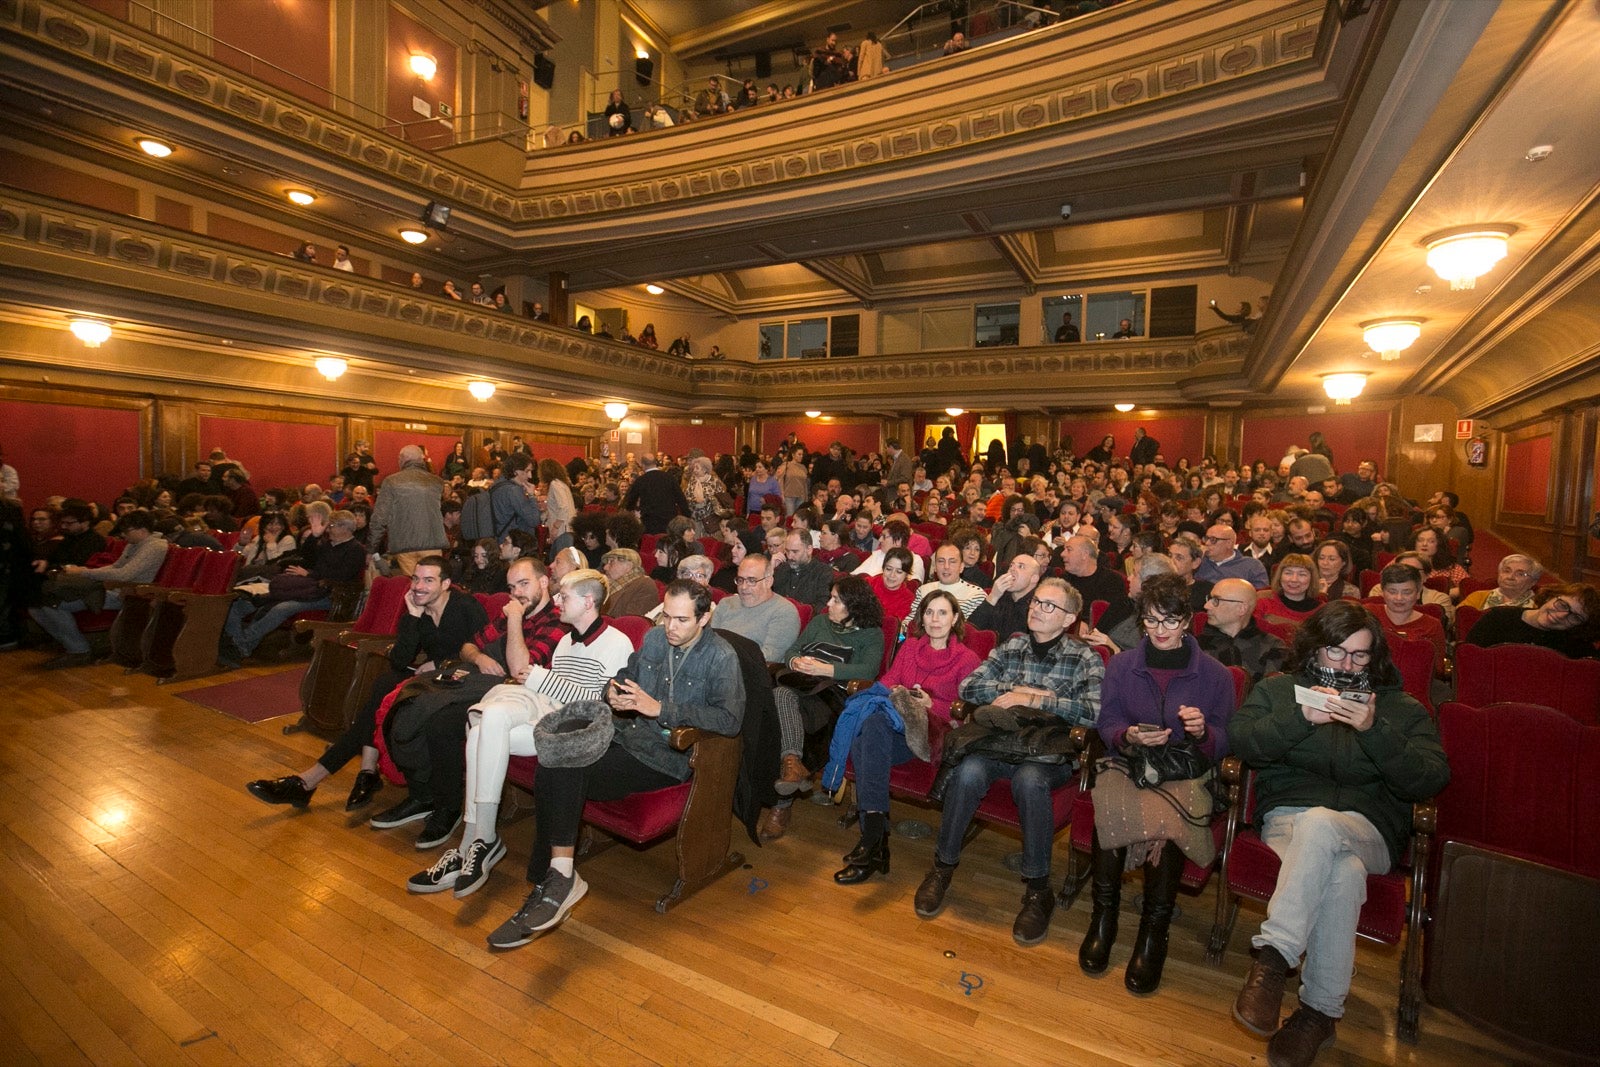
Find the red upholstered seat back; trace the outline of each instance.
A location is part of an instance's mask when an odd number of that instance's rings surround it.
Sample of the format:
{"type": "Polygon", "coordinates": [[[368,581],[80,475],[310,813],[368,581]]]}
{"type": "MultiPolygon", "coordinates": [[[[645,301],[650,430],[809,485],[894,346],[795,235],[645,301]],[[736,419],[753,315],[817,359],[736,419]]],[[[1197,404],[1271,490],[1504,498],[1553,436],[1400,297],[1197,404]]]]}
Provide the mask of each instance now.
{"type": "Polygon", "coordinates": [[[1506,702],[1480,708],[1452,701],[1440,708],[1439,731],[1451,765],[1451,781],[1438,798],[1438,833],[1440,841],[1455,840],[1600,879],[1600,726],[1580,724],[1569,716],[1541,705],[1506,702]]]}
{"type": "Polygon", "coordinates": [[[380,635],[391,635],[396,633],[401,613],[404,609],[404,599],[410,584],[408,577],[398,576],[376,578],[368,591],[364,609],[351,628],[357,632],[380,635]]]}
{"type": "Polygon", "coordinates": [[[164,561],[156,576],[154,584],[170,589],[189,588],[201,565],[204,555],[208,550],[204,548],[187,548],[176,546],[169,546],[164,561]]]}
{"type": "Polygon", "coordinates": [[[1434,645],[1426,639],[1408,640],[1390,636],[1389,643],[1392,657],[1401,675],[1404,691],[1421,702],[1432,716],[1435,712],[1431,697],[1430,688],[1434,670],[1434,645]]]}
{"type": "Polygon", "coordinates": [[[985,659],[991,653],[998,643],[998,635],[993,631],[967,626],[964,632],[963,642],[977,654],[981,659],[985,659]]]}
{"type": "Polygon", "coordinates": [[[653,626],[652,621],[642,616],[618,616],[607,620],[611,625],[629,637],[636,650],[641,648],[645,637],[653,626]]]}
{"type": "Polygon", "coordinates": [[[509,593],[503,592],[499,592],[492,594],[474,594],[491,621],[502,617],[504,607],[510,598],[509,593]]]}
{"type": "Polygon", "coordinates": [[[1600,661],[1569,659],[1554,651],[1533,645],[1507,644],[1489,648],[1463,643],[1456,648],[1456,700],[1478,707],[1506,701],[1533,703],[1557,709],[1586,725],[1600,724],[1600,661]]]}
{"type": "Polygon", "coordinates": [[[215,596],[225,594],[231,588],[240,558],[237,554],[230,551],[219,552],[203,550],[205,554],[195,578],[192,587],[195,592],[202,595],[215,596]]]}

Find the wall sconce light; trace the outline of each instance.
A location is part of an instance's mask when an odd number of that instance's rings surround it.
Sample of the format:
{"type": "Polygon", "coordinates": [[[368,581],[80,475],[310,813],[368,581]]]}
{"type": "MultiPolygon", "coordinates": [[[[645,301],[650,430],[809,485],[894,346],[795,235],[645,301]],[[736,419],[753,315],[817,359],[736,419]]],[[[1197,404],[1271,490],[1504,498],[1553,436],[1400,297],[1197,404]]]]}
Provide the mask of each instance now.
{"type": "Polygon", "coordinates": [[[330,356],[317,357],[314,363],[316,370],[331,382],[341,377],[347,371],[348,365],[346,359],[330,356]]]}
{"type": "Polygon", "coordinates": [[[412,245],[419,245],[427,241],[428,235],[426,231],[411,227],[400,229],[399,234],[403,241],[412,245]]]}
{"type": "Polygon", "coordinates": [[[1395,360],[1420,337],[1421,320],[1407,319],[1395,319],[1369,322],[1362,324],[1364,339],[1373,352],[1378,353],[1384,361],[1395,360]]]}
{"type": "Polygon", "coordinates": [[[616,402],[609,402],[604,405],[603,409],[608,419],[614,422],[620,422],[626,417],[629,411],[629,407],[626,403],[616,402]]]}
{"type": "Polygon", "coordinates": [[[1477,278],[1489,272],[1506,254],[1511,228],[1500,226],[1475,226],[1463,230],[1441,232],[1423,240],[1427,250],[1426,262],[1441,279],[1450,282],[1453,291],[1473,289],[1477,278]]]}
{"type": "Polygon", "coordinates": [[[151,138],[141,138],[136,140],[136,145],[149,156],[156,158],[166,158],[173,154],[174,149],[169,145],[161,141],[151,138]]]}
{"type": "Polygon", "coordinates": [[[965,413],[965,409],[958,407],[948,407],[944,410],[946,414],[951,417],[959,417],[965,413]]]}
{"type": "Polygon", "coordinates": [[[69,329],[86,347],[97,348],[111,336],[112,330],[110,325],[102,321],[84,318],[76,318],[69,321],[69,329]]]}
{"type": "Polygon", "coordinates": [[[1346,372],[1324,375],[1322,379],[1325,394],[1338,405],[1349,405],[1353,399],[1361,394],[1369,375],[1363,372],[1346,372]]]}
{"type": "Polygon", "coordinates": [[[811,409],[813,410],[806,410],[804,413],[807,418],[815,419],[820,417],[822,413],[820,410],[811,409]]]}
{"type": "Polygon", "coordinates": [[[480,402],[487,401],[496,393],[496,387],[494,383],[483,380],[473,380],[468,383],[467,387],[470,394],[480,402]]]}
{"type": "Polygon", "coordinates": [[[1127,413],[1134,410],[1135,405],[1131,403],[1118,403],[1113,405],[1115,411],[1122,413],[1127,413]]]}
{"type": "Polygon", "coordinates": [[[302,207],[312,205],[317,199],[315,195],[308,191],[297,189],[292,189],[287,191],[286,196],[293,203],[302,207]]]}
{"type": "Polygon", "coordinates": [[[412,72],[424,81],[432,81],[437,71],[437,62],[432,55],[425,53],[412,53],[409,57],[408,63],[412,72]]]}

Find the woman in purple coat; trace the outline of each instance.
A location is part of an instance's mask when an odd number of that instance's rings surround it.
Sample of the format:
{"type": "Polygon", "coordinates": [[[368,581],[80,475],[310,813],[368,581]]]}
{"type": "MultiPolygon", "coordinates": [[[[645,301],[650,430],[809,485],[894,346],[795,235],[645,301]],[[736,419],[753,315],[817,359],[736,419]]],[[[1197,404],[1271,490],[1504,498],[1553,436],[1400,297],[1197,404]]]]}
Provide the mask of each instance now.
{"type": "MultiPolygon", "coordinates": [[[[1102,685],[1102,706],[1096,726],[1108,751],[1125,755],[1139,748],[1192,741],[1211,765],[1227,753],[1226,728],[1237,701],[1230,671],[1203,653],[1189,631],[1192,613],[1187,585],[1176,575],[1160,575],[1145,583],[1136,601],[1144,639],[1135,647],[1110,659],[1102,685]]],[[[1215,843],[1208,825],[1196,826],[1174,818],[1174,808],[1153,789],[1132,789],[1126,777],[1115,768],[1102,771],[1096,786],[1096,824],[1092,860],[1092,917],[1079,953],[1080,967],[1093,976],[1105,971],[1116,935],[1123,870],[1144,867],[1144,896],[1141,920],[1124,983],[1134,994],[1151,994],[1159,986],[1167,950],[1168,932],[1186,854],[1205,867],[1214,859],[1215,843]],[[1102,845],[1102,830],[1113,833],[1115,838],[1102,845]]],[[[1199,797],[1205,790],[1185,782],[1168,782],[1159,788],[1170,795],[1199,797]]],[[[1209,815],[1208,801],[1199,810],[1209,815]]]]}

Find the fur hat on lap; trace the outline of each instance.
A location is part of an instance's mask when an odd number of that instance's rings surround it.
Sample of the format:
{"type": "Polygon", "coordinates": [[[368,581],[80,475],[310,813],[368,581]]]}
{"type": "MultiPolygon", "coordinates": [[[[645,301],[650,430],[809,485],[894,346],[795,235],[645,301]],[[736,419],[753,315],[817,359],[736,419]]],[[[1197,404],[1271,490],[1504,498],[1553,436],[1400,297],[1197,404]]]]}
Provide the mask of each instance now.
{"type": "Polygon", "coordinates": [[[585,767],[599,761],[611,742],[614,731],[612,708],[602,701],[575,701],[543,717],[534,726],[535,747],[540,764],[555,767],[585,767]]]}

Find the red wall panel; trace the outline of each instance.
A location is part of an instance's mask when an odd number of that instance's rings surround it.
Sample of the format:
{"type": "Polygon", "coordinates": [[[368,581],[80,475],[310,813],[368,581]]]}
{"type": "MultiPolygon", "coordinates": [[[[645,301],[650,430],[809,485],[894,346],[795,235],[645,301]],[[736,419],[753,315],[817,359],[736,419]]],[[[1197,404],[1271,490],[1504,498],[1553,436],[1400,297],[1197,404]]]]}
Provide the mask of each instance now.
{"type": "MultiPolygon", "coordinates": [[[[1115,454],[1125,458],[1131,449],[1135,427],[1141,427],[1160,444],[1160,453],[1170,465],[1183,456],[1194,462],[1202,456],[1204,444],[1204,417],[1200,415],[1159,418],[1143,418],[1131,413],[1092,417],[1077,415],[1063,417],[1060,426],[1060,435],[1072,435],[1074,452],[1080,457],[1099,444],[1106,434],[1115,436],[1115,454]]],[[[1047,442],[1047,447],[1052,448],[1056,442],[1047,442]]]]}
{"type": "Polygon", "coordinates": [[[427,117],[414,109],[413,99],[421,99],[428,104],[431,114],[436,117],[438,104],[442,102],[454,107],[456,100],[457,70],[457,48],[449,40],[409,17],[392,3],[387,10],[388,44],[386,111],[391,123],[417,123],[402,130],[390,129],[409,143],[428,148],[446,147],[451,141],[451,130],[440,122],[427,122],[427,117]],[[432,81],[424,82],[409,68],[409,56],[419,52],[433,56],[438,67],[432,81]]]}
{"type": "Polygon", "coordinates": [[[1362,459],[1373,459],[1383,469],[1388,448],[1389,412],[1385,410],[1352,412],[1330,411],[1323,414],[1267,417],[1245,416],[1242,421],[1242,462],[1250,463],[1261,458],[1274,470],[1288,445],[1294,444],[1305,448],[1311,431],[1321,431],[1333,453],[1335,470],[1341,473],[1353,471],[1362,459]]]}
{"type": "MultiPolygon", "coordinates": [[[[295,251],[306,238],[280,232],[212,212],[206,218],[206,232],[211,236],[271,254],[288,255],[295,251]]],[[[313,242],[317,249],[317,260],[325,266],[330,266],[333,258],[332,248],[317,242],[313,242]]]]}
{"type": "Polygon", "coordinates": [[[139,411],[59,404],[0,400],[0,424],[5,427],[3,434],[4,461],[18,471],[24,503],[33,507],[53,495],[79,497],[108,505],[117,495],[140,479],[140,459],[143,454],[139,411]]]}
{"type": "Polygon", "coordinates": [[[218,40],[214,58],[249,75],[319,106],[328,106],[331,80],[331,45],[330,0],[231,0],[211,4],[212,33],[218,40]]]}
{"type": "Polygon", "coordinates": [[[1507,444],[1504,476],[1501,488],[1501,511],[1542,517],[1547,513],[1550,482],[1550,466],[1553,437],[1545,435],[1507,444]]]}
{"type": "Polygon", "coordinates": [[[825,450],[836,439],[859,454],[882,451],[881,427],[877,421],[852,422],[838,421],[824,423],[807,419],[791,420],[774,419],[763,422],[760,451],[769,457],[791,432],[797,433],[801,442],[811,451],[825,450]]]}
{"type": "Polygon", "coordinates": [[[138,193],[132,184],[124,184],[10,151],[0,150],[0,172],[5,173],[5,183],[30,192],[129,216],[138,214],[138,193]]]}
{"type": "Polygon", "coordinates": [[[691,448],[700,448],[709,456],[735,452],[735,427],[731,424],[705,424],[698,426],[687,423],[674,423],[658,422],[657,427],[657,451],[664,451],[675,458],[685,455],[691,448]]]}
{"type": "Polygon", "coordinates": [[[444,463],[461,437],[457,434],[378,429],[373,433],[372,453],[382,474],[392,473],[399,468],[398,453],[402,447],[414,444],[426,448],[433,473],[441,473],[444,463]]]}
{"type": "Polygon", "coordinates": [[[335,425],[202,415],[198,419],[199,454],[203,456],[218,446],[246,468],[256,489],[281,488],[300,488],[311,482],[323,484],[343,462],[337,448],[337,429],[335,425]]]}

